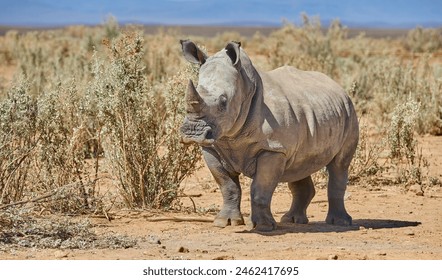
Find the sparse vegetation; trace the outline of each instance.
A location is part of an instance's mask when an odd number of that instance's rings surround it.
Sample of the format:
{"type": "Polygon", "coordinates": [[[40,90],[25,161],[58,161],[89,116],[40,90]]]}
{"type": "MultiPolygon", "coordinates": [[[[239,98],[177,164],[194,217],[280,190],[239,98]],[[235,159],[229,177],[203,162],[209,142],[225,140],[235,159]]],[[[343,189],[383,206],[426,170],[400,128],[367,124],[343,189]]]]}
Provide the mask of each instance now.
{"type": "Polygon", "coordinates": [[[439,50],[442,46],[442,31],[439,29],[425,29],[419,26],[409,31],[406,38],[404,42],[405,47],[410,51],[423,53],[428,52],[434,52],[439,50]]]}
{"type": "MultiPolygon", "coordinates": [[[[20,221],[13,221],[6,210],[29,204],[34,210],[70,214],[101,213],[116,205],[131,208],[179,209],[180,182],[199,168],[200,150],[195,146],[185,146],[180,143],[178,129],[184,115],[183,96],[188,79],[195,79],[197,70],[189,66],[181,57],[178,40],[184,36],[179,31],[146,35],[137,27],[120,27],[114,17],[109,17],[103,25],[98,27],[73,26],[61,30],[35,31],[21,34],[11,31],[0,38],[0,64],[16,71],[12,80],[0,77],[0,208],[2,221],[12,221],[8,225],[25,230],[20,221]],[[110,201],[99,188],[99,182],[105,176],[118,190],[118,197],[110,201]]],[[[423,157],[416,139],[418,134],[442,135],[442,78],[440,30],[416,29],[410,31],[405,39],[375,39],[364,36],[348,37],[348,30],[336,20],[326,30],[317,19],[304,16],[304,23],[300,26],[288,24],[267,36],[259,34],[247,39],[238,33],[224,33],[212,38],[197,38],[211,54],[231,40],[241,40],[258,69],[267,70],[283,65],[292,65],[301,69],[321,71],[333,77],[350,93],[361,120],[361,136],[359,146],[351,168],[350,180],[354,182],[399,184],[440,185],[440,179],[427,176],[428,160],[423,157]]],[[[35,246],[39,242],[19,238],[4,227],[1,238],[3,243],[13,240],[35,246]]],[[[36,220],[27,220],[30,227],[39,230],[36,220]]],[[[59,246],[73,247],[64,241],[53,241],[59,246]]],[[[72,225],[65,221],[58,226],[69,229],[72,225]]]]}

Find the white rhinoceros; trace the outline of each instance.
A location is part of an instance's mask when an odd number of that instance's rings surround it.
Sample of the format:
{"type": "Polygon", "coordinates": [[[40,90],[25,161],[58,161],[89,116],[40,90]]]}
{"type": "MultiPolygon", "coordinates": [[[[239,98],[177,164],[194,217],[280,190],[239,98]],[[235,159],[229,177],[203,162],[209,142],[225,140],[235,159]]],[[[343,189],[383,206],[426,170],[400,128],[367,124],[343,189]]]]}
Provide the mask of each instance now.
{"type": "Polygon", "coordinates": [[[287,182],[293,198],[290,210],[282,217],[281,222],[308,223],[306,209],[315,194],[311,174],[326,166],[329,174],[328,187],[328,199],[329,205],[326,223],[351,226],[352,219],[344,207],[344,196],[348,180],[348,169],[357,146],[359,134],[357,117],[351,99],[338,84],[322,73],[299,70],[293,67],[286,66],[267,72],[258,72],[238,42],[229,42],[224,49],[209,57],[192,42],[188,40],[182,40],[181,44],[185,58],[190,62],[200,64],[198,85],[196,89],[190,80],[186,94],[187,114],[181,128],[183,142],[188,143],[195,142],[202,146],[203,154],[207,165],[220,188],[223,198],[223,205],[213,224],[217,226],[238,225],[245,224],[240,210],[241,188],[238,177],[240,172],[253,179],[251,187],[251,222],[258,231],[270,231],[277,227],[270,208],[273,193],[278,182],[287,182]]]}

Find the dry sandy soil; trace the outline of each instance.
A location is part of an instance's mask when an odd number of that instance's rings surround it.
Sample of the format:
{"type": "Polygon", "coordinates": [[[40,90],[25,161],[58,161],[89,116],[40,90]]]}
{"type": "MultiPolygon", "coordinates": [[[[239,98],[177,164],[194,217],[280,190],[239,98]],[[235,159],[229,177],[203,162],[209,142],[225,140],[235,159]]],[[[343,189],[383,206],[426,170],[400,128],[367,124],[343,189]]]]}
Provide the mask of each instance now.
{"type": "MultiPolygon", "coordinates": [[[[202,195],[193,199],[197,213],[187,213],[119,211],[113,214],[115,220],[109,221],[103,218],[90,217],[96,233],[101,234],[113,232],[140,238],[137,247],[124,249],[62,250],[18,249],[7,252],[0,252],[0,259],[382,259],[442,259],[442,187],[438,186],[425,189],[422,196],[401,186],[382,186],[368,189],[358,185],[349,185],[346,201],[347,208],[354,220],[354,226],[344,227],[327,225],[324,221],[327,212],[326,189],[317,187],[317,193],[308,210],[310,223],[306,225],[278,224],[277,230],[269,233],[252,232],[247,225],[221,229],[213,226],[210,222],[222,203],[221,196],[208,170],[204,167],[184,183],[185,193],[202,195]]],[[[421,139],[424,155],[431,161],[430,173],[442,180],[442,138],[429,136],[421,139]]],[[[273,198],[272,211],[278,221],[290,205],[291,197],[286,185],[281,185],[277,189],[273,198]]],[[[244,185],[242,211],[246,217],[250,215],[249,185],[244,185]]],[[[183,206],[194,209],[190,198],[182,198],[183,206]]]]}

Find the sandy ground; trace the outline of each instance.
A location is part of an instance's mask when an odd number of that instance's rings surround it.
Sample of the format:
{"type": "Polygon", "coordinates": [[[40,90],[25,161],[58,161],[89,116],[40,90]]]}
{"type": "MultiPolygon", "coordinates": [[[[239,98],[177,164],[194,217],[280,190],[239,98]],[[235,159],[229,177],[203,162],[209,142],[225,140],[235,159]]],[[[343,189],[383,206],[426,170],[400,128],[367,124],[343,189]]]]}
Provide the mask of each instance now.
{"type": "MultiPolygon", "coordinates": [[[[438,186],[424,189],[423,195],[419,195],[400,186],[381,186],[369,189],[356,185],[349,185],[346,201],[347,209],[352,216],[354,224],[348,227],[326,225],[324,221],[327,211],[326,189],[317,187],[317,193],[308,210],[310,223],[306,225],[278,224],[277,230],[269,233],[262,233],[251,231],[248,225],[220,229],[213,226],[209,221],[213,219],[222,202],[221,196],[208,170],[204,167],[184,182],[185,193],[201,196],[192,198],[197,212],[187,214],[183,212],[123,211],[112,213],[115,219],[111,221],[101,218],[90,218],[94,225],[94,229],[98,234],[112,232],[129,235],[141,240],[135,248],[120,249],[68,250],[17,249],[10,252],[0,252],[0,259],[203,259],[371,259],[442,259],[442,187],[438,186]]],[[[427,137],[421,139],[424,154],[430,161],[430,173],[442,180],[442,137],[427,137]]],[[[289,208],[291,199],[289,191],[285,185],[280,185],[273,196],[272,211],[277,221],[289,208]]],[[[243,190],[242,212],[247,217],[250,213],[250,191],[247,179],[242,179],[245,183],[243,190]]],[[[181,202],[186,209],[194,209],[191,199],[184,197],[181,202]]]]}

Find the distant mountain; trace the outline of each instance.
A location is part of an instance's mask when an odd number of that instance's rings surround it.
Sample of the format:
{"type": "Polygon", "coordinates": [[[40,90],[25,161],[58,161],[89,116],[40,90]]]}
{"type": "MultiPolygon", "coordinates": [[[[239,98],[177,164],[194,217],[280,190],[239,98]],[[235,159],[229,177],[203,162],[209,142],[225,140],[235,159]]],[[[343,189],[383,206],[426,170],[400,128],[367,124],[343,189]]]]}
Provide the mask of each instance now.
{"type": "Polygon", "coordinates": [[[442,0],[341,0],[337,1],[321,0],[179,0],[137,0],[115,1],[93,0],[13,0],[0,0],[0,25],[39,26],[53,26],[77,24],[101,24],[109,14],[113,14],[121,23],[128,23],[174,25],[219,25],[242,26],[280,26],[283,19],[300,24],[300,15],[303,11],[310,15],[319,15],[325,27],[334,19],[340,18],[342,23],[350,27],[411,28],[420,25],[426,27],[442,27],[442,0]]]}

